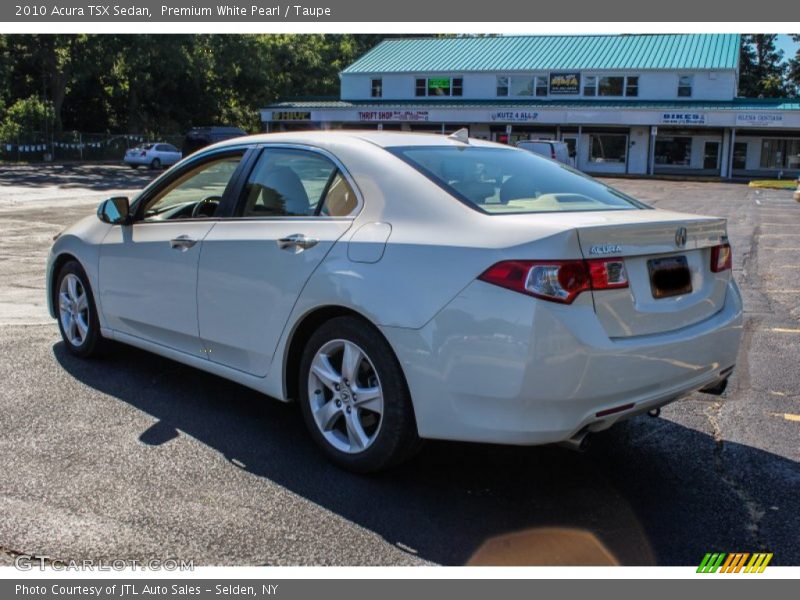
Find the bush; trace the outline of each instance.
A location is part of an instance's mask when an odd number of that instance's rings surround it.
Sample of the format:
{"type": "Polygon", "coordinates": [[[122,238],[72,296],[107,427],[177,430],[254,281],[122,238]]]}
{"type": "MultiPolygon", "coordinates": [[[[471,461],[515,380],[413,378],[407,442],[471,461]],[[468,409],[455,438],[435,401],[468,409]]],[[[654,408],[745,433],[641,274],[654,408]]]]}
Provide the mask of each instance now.
{"type": "Polygon", "coordinates": [[[28,132],[41,131],[52,128],[54,113],[52,103],[43,101],[34,95],[17,101],[8,108],[0,125],[0,141],[11,142],[28,132]]]}

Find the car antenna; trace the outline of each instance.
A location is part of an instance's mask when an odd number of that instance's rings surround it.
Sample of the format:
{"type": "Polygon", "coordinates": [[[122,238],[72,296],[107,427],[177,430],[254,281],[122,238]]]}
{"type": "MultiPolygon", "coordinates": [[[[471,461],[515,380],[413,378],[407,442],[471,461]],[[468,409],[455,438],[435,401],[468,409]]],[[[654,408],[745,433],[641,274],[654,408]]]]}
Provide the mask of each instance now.
{"type": "Polygon", "coordinates": [[[453,133],[447,136],[448,138],[462,143],[469,144],[469,132],[467,128],[461,128],[453,133]]]}

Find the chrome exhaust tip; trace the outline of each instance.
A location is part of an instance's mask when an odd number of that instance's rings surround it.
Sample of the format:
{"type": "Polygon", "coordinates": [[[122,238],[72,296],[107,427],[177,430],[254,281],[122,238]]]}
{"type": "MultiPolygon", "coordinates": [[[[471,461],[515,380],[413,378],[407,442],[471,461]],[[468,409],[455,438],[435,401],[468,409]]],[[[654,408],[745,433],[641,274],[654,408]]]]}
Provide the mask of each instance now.
{"type": "Polygon", "coordinates": [[[589,432],[584,430],[574,436],[568,439],[558,443],[559,446],[578,452],[582,453],[588,450],[592,438],[589,432]]]}

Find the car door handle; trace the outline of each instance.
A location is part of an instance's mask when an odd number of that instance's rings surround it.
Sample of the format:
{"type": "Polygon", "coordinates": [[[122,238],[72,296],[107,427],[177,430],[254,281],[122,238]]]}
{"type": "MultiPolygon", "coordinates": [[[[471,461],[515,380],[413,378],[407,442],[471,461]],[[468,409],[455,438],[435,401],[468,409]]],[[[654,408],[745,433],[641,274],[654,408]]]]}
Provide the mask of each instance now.
{"type": "Polygon", "coordinates": [[[297,248],[301,250],[309,249],[317,244],[319,240],[308,237],[302,234],[293,234],[286,237],[278,239],[277,243],[280,249],[297,248]]]}
{"type": "Polygon", "coordinates": [[[197,240],[191,238],[186,235],[182,235],[170,240],[170,245],[172,249],[177,249],[183,251],[185,251],[194,246],[197,242],[197,240]]]}

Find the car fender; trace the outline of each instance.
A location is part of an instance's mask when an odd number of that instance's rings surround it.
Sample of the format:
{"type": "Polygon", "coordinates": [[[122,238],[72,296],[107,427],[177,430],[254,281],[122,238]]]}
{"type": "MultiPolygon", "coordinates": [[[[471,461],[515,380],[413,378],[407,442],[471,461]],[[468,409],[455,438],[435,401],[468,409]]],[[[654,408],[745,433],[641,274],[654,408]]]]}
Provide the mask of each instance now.
{"type": "Polygon", "coordinates": [[[101,327],[105,326],[102,308],[100,303],[99,286],[99,256],[101,243],[111,229],[112,225],[101,222],[94,214],[82,219],[61,233],[55,240],[48,258],[46,274],[46,282],[48,309],[53,319],[57,316],[53,300],[54,270],[60,258],[66,255],[72,256],[80,263],[86,274],[93,292],[101,327]]]}

